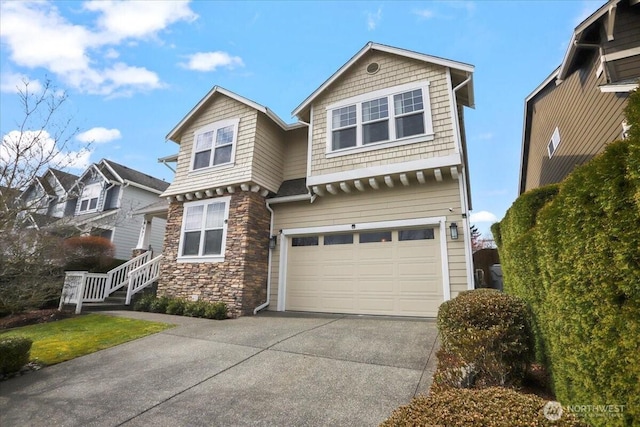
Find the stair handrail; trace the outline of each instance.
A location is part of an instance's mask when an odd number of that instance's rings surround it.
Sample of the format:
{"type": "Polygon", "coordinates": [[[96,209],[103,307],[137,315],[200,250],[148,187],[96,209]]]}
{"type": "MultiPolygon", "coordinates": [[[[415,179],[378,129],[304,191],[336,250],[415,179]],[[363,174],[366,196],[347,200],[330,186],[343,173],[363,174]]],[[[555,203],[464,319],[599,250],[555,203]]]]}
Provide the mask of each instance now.
{"type": "Polygon", "coordinates": [[[129,273],[133,270],[148,262],[151,258],[152,254],[151,250],[137,256],[115,268],[107,272],[108,278],[108,285],[105,289],[105,298],[128,283],[129,277],[129,273]]]}
{"type": "Polygon", "coordinates": [[[134,269],[129,272],[129,279],[127,289],[127,294],[125,302],[126,306],[130,304],[132,296],[158,279],[160,270],[160,263],[164,255],[161,254],[142,265],[134,269]]]}

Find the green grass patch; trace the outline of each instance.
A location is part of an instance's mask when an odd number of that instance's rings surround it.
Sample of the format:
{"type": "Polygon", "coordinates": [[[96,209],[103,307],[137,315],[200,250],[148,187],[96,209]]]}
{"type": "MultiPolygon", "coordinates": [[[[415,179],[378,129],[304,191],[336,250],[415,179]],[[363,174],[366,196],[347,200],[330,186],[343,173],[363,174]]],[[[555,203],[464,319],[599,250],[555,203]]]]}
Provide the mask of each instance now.
{"type": "Polygon", "coordinates": [[[30,338],[33,342],[31,350],[31,360],[46,365],[52,365],[114,346],[171,328],[175,325],[116,317],[97,314],[90,314],[78,317],[42,324],[27,326],[0,333],[0,338],[18,336],[30,338]]]}

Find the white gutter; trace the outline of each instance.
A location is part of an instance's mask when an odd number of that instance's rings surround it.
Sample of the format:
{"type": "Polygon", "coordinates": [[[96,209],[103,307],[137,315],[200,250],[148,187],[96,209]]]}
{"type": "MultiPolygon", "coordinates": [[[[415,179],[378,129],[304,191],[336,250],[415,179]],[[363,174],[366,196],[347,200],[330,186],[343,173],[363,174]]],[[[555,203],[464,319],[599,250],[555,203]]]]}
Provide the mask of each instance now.
{"type": "Polygon", "coordinates": [[[306,201],[311,199],[312,198],[311,194],[297,194],[299,195],[286,196],[274,198],[269,199],[267,202],[269,204],[275,204],[291,202],[300,201],[306,201]]]}
{"type": "MultiPolygon", "coordinates": [[[[253,314],[256,315],[260,311],[270,305],[271,282],[272,266],[272,253],[274,249],[269,248],[268,257],[267,287],[266,302],[258,306],[254,309],[253,314]]],[[[273,237],[274,221],[274,212],[270,206],[270,201],[265,199],[265,205],[267,209],[271,214],[269,238],[273,237]]]]}

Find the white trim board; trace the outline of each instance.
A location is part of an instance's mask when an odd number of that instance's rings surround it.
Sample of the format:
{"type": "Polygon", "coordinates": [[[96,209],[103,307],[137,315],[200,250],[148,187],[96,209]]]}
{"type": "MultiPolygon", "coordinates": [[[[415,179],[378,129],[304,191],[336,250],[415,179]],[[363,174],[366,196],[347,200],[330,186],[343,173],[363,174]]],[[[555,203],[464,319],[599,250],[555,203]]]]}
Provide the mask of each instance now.
{"type": "Polygon", "coordinates": [[[343,181],[366,178],[370,177],[422,170],[461,165],[461,157],[460,152],[446,156],[441,156],[393,164],[369,167],[334,173],[312,176],[307,176],[307,187],[311,186],[343,181]]]}

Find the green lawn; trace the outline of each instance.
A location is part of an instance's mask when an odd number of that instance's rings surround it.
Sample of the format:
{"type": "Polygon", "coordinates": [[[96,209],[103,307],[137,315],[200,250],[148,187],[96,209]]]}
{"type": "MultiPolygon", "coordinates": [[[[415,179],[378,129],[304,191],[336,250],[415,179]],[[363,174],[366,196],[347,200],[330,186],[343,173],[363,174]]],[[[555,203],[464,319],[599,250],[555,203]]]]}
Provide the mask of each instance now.
{"type": "Polygon", "coordinates": [[[42,324],[27,326],[0,333],[0,338],[15,336],[22,336],[32,339],[31,360],[46,365],[52,365],[136,339],[173,327],[175,325],[94,314],[90,314],[73,318],[42,324]]]}

